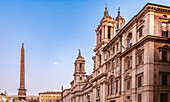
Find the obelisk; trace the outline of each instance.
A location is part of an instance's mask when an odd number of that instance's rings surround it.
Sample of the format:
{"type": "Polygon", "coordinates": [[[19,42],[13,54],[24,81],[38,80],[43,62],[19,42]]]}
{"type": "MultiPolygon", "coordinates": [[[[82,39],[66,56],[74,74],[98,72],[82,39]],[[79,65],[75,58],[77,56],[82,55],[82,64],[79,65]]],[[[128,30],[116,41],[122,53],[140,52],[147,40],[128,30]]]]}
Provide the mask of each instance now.
{"type": "Polygon", "coordinates": [[[25,100],[26,96],[25,82],[25,65],[24,52],[24,43],[22,43],[21,53],[21,57],[20,70],[20,88],[18,90],[18,96],[19,100],[23,100],[21,99],[25,100]]]}

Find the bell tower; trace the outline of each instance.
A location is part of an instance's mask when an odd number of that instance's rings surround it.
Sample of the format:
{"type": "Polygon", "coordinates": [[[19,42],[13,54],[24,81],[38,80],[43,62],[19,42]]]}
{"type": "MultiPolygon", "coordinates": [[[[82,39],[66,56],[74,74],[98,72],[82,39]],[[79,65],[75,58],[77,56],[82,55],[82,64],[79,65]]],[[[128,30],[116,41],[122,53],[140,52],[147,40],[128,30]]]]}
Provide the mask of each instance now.
{"type": "Polygon", "coordinates": [[[81,56],[81,52],[79,49],[79,53],[77,58],[74,64],[75,64],[75,71],[74,76],[75,82],[76,84],[82,82],[86,81],[85,80],[85,73],[86,75],[85,68],[85,61],[83,57],[81,56]]]}
{"type": "Polygon", "coordinates": [[[115,19],[110,16],[107,9],[107,5],[105,8],[104,15],[98,26],[96,30],[97,40],[96,50],[100,47],[104,47],[116,34],[116,23],[115,19]]]}
{"type": "Polygon", "coordinates": [[[119,32],[124,26],[125,22],[124,18],[120,16],[120,6],[118,9],[118,16],[116,18],[116,24],[117,22],[116,26],[117,30],[116,28],[116,32],[119,32]]]}

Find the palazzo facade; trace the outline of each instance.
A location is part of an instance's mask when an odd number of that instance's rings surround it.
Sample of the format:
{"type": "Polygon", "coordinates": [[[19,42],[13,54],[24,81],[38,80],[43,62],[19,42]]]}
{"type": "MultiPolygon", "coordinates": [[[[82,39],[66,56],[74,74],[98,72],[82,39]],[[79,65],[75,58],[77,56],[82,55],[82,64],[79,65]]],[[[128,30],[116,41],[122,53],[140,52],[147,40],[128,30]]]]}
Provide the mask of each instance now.
{"type": "Polygon", "coordinates": [[[86,75],[85,66],[85,61],[82,56],[80,50],[76,60],[74,64],[75,64],[74,80],[70,82],[71,88],[63,90],[62,95],[63,95],[62,100],[64,102],[170,102],[170,6],[159,5],[157,4],[147,3],[140,12],[136,15],[125,25],[125,20],[120,16],[120,12],[118,9],[118,15],[115,19],[109,15],[107,8],[105,8],[104,16],[101,21],[96,30],[97,40],[96,45],[94,51],[96,56],[92,57],[94,62],[94,66],[93,71],[91,75],[86,75]]]}

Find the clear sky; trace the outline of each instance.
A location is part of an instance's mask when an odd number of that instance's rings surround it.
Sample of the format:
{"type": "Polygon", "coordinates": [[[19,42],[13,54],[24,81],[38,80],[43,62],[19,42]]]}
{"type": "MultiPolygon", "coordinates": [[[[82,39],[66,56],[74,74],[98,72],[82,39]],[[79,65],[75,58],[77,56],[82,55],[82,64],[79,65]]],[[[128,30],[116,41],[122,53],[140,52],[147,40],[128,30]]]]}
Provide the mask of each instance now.
{"type": "Polygon", "coordinates": [[[91,74],[93,69],[93,65],[92,56],[94,56],[93,48],[95,48],[96,40],[96,35],[95,30],[100,22],[104,14],[105,6],[106,2],[110,16],[116,17],[118,8],[120,6],[121,16],[125,18],[126,23],[142,9],[147,2],[170,6],[170,0],[0,0],[0,92],[7,90],[9,95],[16,95],[18,91],[19,85],[20,54],[20,50],[23,42],[25,49],[26,87],[28,95],[38,95],[39,92],[46,91],[60,91],[62,85],[64,85],[64,88],[69,88],[71,82],[73,78],[74,68],[74,62],[78,54],[78,49],[81,49],[82,55],[86,61],[86,68],[87,74],[91,74]]]}

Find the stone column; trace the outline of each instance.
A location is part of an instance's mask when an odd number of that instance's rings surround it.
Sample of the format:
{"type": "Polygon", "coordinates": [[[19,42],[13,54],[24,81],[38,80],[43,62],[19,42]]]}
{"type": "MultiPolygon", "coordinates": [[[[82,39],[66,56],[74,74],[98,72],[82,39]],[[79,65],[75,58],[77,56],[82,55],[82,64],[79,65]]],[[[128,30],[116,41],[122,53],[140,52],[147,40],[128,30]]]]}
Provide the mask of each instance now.
{"type": "MultiPolygon", "coordinates": [[[[132,94],[133,92],[132,97],[132,102],[135,102],[136,100],[136,96],[135,92],[136,94],[136,88],[135,90],[136,86],[136,82],[137,84],[136,79],[136,69],[135,69],[136,67],[136,63],[132,63],[132,94]]],[[[133,50],[132,55],[132,62],[136,62],[136,50],[133,50]]]]}
{"type": "Polygon", "coordinates": [[[154,61],[154,42],[148,42],[144,44],[144,75],[143,73],[144,77],[143,82],[144,82],[143,84],[144,88],[143,86],[143,91],[144,91],[142,95],[143,102],[153,102],[153,97],[154,93],[153,95],[154,81],[154,63],[153,65],[154,61]]]}
{"type": "Polygon", "coordinates": [[[147,34],[151,35],[154,35],[154,12],[148,12],[148,27],[149,33],[147,34]]]}
{"type": "Polygon", "coordinates": [[[101,102],[105,102],[106,100],[106,83],[103,83],[102,87],[103,86],[102,92],[103,90],[103,93],[101,94],[103,101],[101,102]]]}
{"type": "Polygon", "coordinates": [[[114,26],[113,31],[115,37],[116,35],[116,28],[114,26]]]}
{"type": "Polygon", "coordinates": [[[103,25],[102,30],[102,39],[106,38],[105,37],[104,34],[105,36],[105,27],[103,25]]]}

